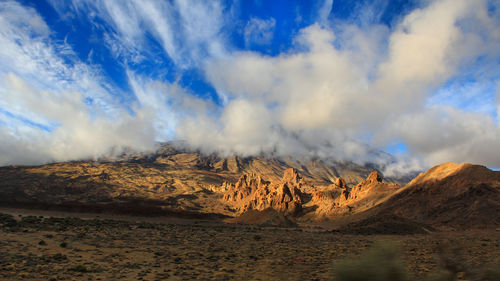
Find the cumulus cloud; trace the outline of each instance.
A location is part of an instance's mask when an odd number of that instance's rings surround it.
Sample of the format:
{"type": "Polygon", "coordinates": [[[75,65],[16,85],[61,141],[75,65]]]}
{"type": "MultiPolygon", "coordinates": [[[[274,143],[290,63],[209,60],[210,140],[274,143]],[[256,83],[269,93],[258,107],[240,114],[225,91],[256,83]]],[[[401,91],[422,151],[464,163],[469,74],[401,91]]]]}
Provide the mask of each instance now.
{"type": "MultiPolygon", "coordinates": [[[[354,25],[345,24],[342,34],[337,35],[331,29],[315,25],[303,29],[295,39],[301,51],[281,54],[275,58],[252,52],[238,52],[229,57],[211,60],[205,67],[207,77],[217,90],[229,96],[229,102],[221,114],[210,122],[210,134],[200,143],[198,138],[192,138],[188,125],[178,126],[178,135],[197,145],[207,146],[217,150],[244,153],[256,150],[262,152],[280,151],[311,154],[342,158],[374,159],[369,156],[372,150],[356,144],[366,142],[378,149],[396,140],[404,142],[413,155],[421,158],[426,166],[447,160],[467,161],[500,165],[494,157],[486,157],[492,144],[499,139],[497,125],[489,121],[490,117],[457,110],[453,111],[443,108],[428,108],[427,99],[440,87],[463,69],[473,65],[478,57],[483,56],[499,59],[497,28],[492,25],[498,16],[489,12],[486,1],[431,1],[428,5],[409,14],[391,31],[381,25],[362,30],[354,25]],[[232,142],[238,134],[252,137],[251,145],[246,146],[243,141],[232,142]],[[249,128],[247,135],[244,129],[231,130],[233,121],[249,128]],[[244,109],[234,111],[235,107],[249,104],[259,113],[244,109]],[[261,130],[254,130],[254,120],[260,124],[261,130]],[[437,132],[447,132],[448,136],[440,136],[437,132]]],[[[412,160],[407,166],[417,167],[412,160]]]]}
{"type": "Polygon", "coordinates": [[[44,129],[29,123],[21,122],[14,124],[9,120],[8,124],[2,126],[2,141],[0,157],[0,164],[7,164],[12,163],[23,164],[44,163],[48,161],[66,161],[76,159],[97,158],[104,155],[110,155],[114,152],[119,152],[124,148],[131,148],[141,150],[150,149],[154,144],[152,139],[153,131],[150,126],[152,117],[149,112],[138,111],[134,117],[130,116],[127,112],[120,112],[115,119],[99,112],[99,108],[91,108],[85,103],[81,94],[77,92],[69,93],[57,93],[50,91],[38,91],[31,88],[20,78],[13,74],[8,74],[3,81],[1,95],[4,102],[21,107],[32,114],[55,124],[51,129],[44,129]]]}
{"type": "Polygon", "coordinates": [[[391,123],[387,131],[382,132],[387,135],[393,135],[397,134],[408,147],[413,155],[424,155],[425,165],[431,165],[448,161],[462,162],[466,161],[495,167],[499,166],[498,160],[500,156],[500,127],[494,121],[492,116],[471,112],[467,112],[451,107],[431,107],[414,114],[405,115],[391,123]]]}

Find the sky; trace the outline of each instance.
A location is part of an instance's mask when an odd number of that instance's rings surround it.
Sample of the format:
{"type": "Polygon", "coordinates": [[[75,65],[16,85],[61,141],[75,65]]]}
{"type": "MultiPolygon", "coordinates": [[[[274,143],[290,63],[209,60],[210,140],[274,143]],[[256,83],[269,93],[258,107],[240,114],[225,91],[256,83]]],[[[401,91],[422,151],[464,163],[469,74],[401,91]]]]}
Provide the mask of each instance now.
{"type": "Polygon", "coordinates": [[[497,170],[500,166],[500,0],[398,0],[352,1],[346,0],[290,1],[98,0],[48,0],[26,1],[0,0],[0,165],[24,164],[29,165],[118,155],[125,150],[151,152],[162,142],[177,141],[202,152],[245,156],[262,155],[305,157],[380,164],[391,174],[423,169],[446,161],[478,163],[497,170]]]}

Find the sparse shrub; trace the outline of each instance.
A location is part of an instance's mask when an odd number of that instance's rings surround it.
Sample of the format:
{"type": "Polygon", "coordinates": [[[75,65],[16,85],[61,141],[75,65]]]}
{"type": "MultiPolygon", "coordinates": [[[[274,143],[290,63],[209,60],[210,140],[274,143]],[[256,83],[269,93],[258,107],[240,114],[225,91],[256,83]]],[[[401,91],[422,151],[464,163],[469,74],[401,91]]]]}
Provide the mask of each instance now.
{"type": "Polygon", "coordinates": [[[13,227],[17,226],[17,222],[12,215],[6,214],[4,214],[0,213],[0,225],[7,227],[13,227]]]}
{"type": "Polygon", "coordinates": [[[407,274],[406,269],[399,256],[395,246],[387,244],[378,244],[363,255],[359,257],[355,258],[346,259],[335,263],[333,269],[333,280],[338,281],[385,281],[389,280],[394,281],[405,281],[410,280],[407,274]]]}
{"type": "Polygon", "coordinates": [[[42,219],[38,217],[34,216],[26,216],[21,218],[21,224],[26,225],[37,224],[41,223],[42,219]]]}
{"type": "Polygon", "coordinates": [[[89,270],[85,265],[79,264],[77,265],[76,265],[70,268],[71,271],[79,272],[86,273],[84,272],[89,272],[89,270]]]}
{"type": "Polygon", "coordinates": [[[60,253],[59,253],[52,255],[50,258],[51,260],[56,261],[63,261],[67,260],[67,256],[60,253]]]}
{"type": "Polygon", "coordinates": [[[38,243],[38,245],[44,246],[48,244],[43,240],[40,240],[38,243]]]}
{"type": "MultiPolygon", "coordinates": [[[[463,279],[458,277],[465,274],[466,272],[470,271],[466,264],[462,263],[465,259],[464,253],[462,248],[458,247],[451,241],[446,241],[441,243],[437,246],[437,250],[440,262],[440,265],[443,269],[442,274],[436,274],[442,277],[439,279],[431,279],[440,281],[463,279]]],[[[436,277],[430,277],[433,278],[438,278],[436,277]]]]}
{"type": "Polygon", "coordinates": [[[59,245],[60,247],[65,248],[67,247],[67,242],[61,242],[59,245]]]}

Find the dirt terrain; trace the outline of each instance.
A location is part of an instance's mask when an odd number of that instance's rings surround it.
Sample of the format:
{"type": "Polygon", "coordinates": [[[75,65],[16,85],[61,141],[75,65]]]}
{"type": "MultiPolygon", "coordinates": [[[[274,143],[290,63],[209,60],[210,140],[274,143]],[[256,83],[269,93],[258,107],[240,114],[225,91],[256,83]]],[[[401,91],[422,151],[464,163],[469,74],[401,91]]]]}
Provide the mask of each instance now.
{"type": "Polygon", "coordinates": [[[494,262],[500,252],[500,231],[437,232],[418,235],[353,235],[327,231],[321,227],[307,228],[287,228],[247,226],[211,220],[187,220],[163,218],[161,222],[139,222],[150,218],[129,217],[125,220],[86,217],[85,219],[66,217],[31,216],[19,210],[3,210],[11,213],[0,215],[0,280],[328,280],[331,275],[333,262],[349,256],[357,255],[373,245],[382,241],[389,241],[396,244],[409,271],[416,276],[423,276],[440,268],[449,256],[467,272],[494,262]]]}

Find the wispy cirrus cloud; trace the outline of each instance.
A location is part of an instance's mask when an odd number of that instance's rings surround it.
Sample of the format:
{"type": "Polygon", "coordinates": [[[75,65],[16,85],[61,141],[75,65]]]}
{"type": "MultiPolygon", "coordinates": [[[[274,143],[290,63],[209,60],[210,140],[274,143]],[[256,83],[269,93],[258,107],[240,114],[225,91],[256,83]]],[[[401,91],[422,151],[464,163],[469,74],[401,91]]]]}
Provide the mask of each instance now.
{"type": "Polygon", "coordinates": [[[115,91],[102,75],[99,67],[81,62],[66,43],[52,40],[50,30],[34,9],[25,7],[13,1],[0,2],[0,41],[2,45],[0,52],[0,112],[2,137],[0,164],[19,163],[28,164],[96,157],[109,153],[116,149],[127,147],[145,150],[154,147],[154,135],[151,125],[153,117],[148,112],[137,110],[132,116],[127,109],[121,105],[115,91]]]}
{"type": "Polygon", "coordinates": [[[69,11],[78,14],[82,17],[87,17],[94,23],[97,28],[103,28],[105,38],[110,48],[116,55],[132,62],[138,62],[153,54],[149,45],[151,38],[160,45],[164,52],[178,67],[183,68],[198,66],[205,57],[219,57],[225,55],[228,44],[221,30],[226,20],[223,13],[224,5],[218,1],[200,1],[196,0],[182,1],[155,1],[151,0],[141,1],[136,0],[116,1],[95,1],[76,0],[68,2],[50,1],[60,14],[64,14],[69,11]],[[106,27],[97,22],[104,20],[106,27]]]}
{"type": "Polygon", "coordinates": [[[319,6],[320,4],[320,6],[318,10],[318,20],[317,20],[319,23],[324,25],[328,23],[328,18],[332,10],[333,0],[324,0],[322,4],[320,0],[319,6]]]}

